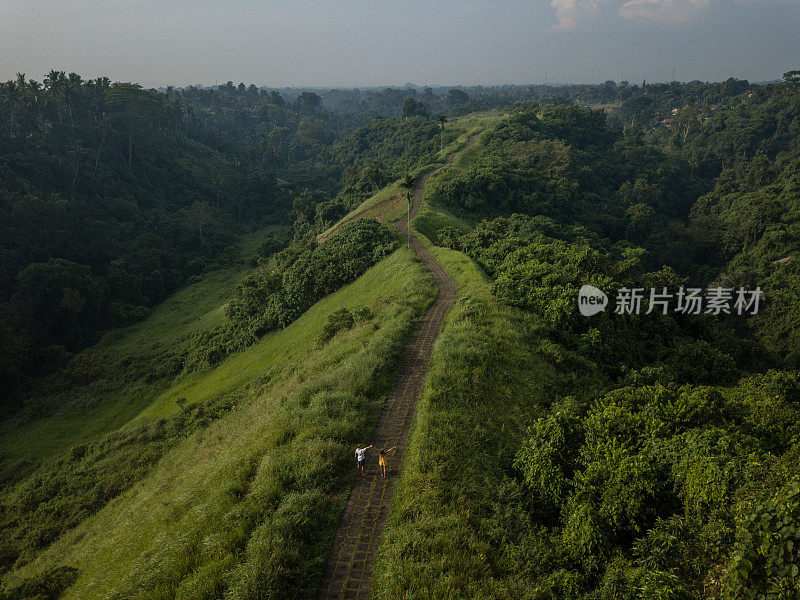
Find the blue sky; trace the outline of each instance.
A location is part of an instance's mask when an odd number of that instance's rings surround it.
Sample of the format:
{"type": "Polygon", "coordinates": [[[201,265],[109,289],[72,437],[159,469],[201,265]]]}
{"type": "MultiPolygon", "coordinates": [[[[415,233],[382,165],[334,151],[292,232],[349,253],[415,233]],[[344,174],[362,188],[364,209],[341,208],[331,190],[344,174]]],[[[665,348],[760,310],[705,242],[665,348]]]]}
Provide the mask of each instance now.
{"type": "Polygon", "coordinates": [[[240,81],[262,85],[354,86],[359,85],[541,83],[547,77],[550,82],[601,82],[608,79],[666,81],[675,73],[676,80],[719,80],[734,76],[755,81],[779,78],[784,71],[800,68],[800,0],[497,0],[492,2],[344,0],[281,2],[265,0],[0,0],[0,79],[7,80],[20,71],[39,80],[51,68],[78,72],[87,77],[102,75],[151,86],[240,81]]]}

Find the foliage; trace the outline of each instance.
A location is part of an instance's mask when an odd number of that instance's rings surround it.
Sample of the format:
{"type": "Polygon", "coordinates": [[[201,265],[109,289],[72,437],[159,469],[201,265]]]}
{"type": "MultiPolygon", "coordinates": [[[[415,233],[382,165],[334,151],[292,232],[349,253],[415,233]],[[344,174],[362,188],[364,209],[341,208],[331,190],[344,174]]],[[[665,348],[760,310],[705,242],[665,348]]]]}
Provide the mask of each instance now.
{"type": "MultiPolygon", "coordinates": [[[[234,598],[281,597],[305,598],[315,593],[352,478],[350,445],[368,435],[412,329],[414,320],[432,300],[435,292],[430,276],[402,249],[349,288],[331,295],[287,329],[236,357],[232,366],[198,376],[189,387],[175,385],[168,398],[188,398],[185,411],[170,402],[168,417],[152,420],[144,413],[138,427],[134,423],[99,442],[85,444],[50,466],[45,466],[13,489],[57,494],[34,511],[40,515],[52,513],[52,521],[67,532],[78,522],[80,536],[58,535],[52,544],[26,554],[27,566],[6,575],[4,592],[31,588],[54,565],[68,564],[79,571],[66,596],[91,597],[100,585],[109,597],[216,592],[234,598]],[[338,336],[320,349],[313,345],[329,314],[347,307],[357,322],[346,336],[338,336]],[[113,502],[103,502],[101,495],[123,480],[127,487],[113,502]],[[230,386],[231,372],[248,374],[236,385],[230,386]],[[166,436],[145,443],[152,432],[163,432],[166,436]],[[80,505],[86,498],[94,498],[98,504],[80,505]],[[227,387],[214,389],[220,378],[227,387]]],[[[9,498],[23,497],[9,490],[9,498]]]]}
{"type": "Polygon", "coordinates": [[[502,540],[526,533],[528,517],[517,502],[521,500],[520,487],[508,481],[507,473],[527,421],[538,415],[557,376],[551,366],[541,363],[530,347],[525,321],[493,300],[476,266],[454,252],[435,250],[435,258],[458,277],[459,295],[449,315],[430,366],[429,378],[416,411],[415,424],[405,452],[403,471],[398,482],[378,560],[372,593],[379,599],[397,598],[406,595],[424,598],[462,597],[479,598],[530,598],[520,575],[548,562],[551,553],[543,547],[542,555],[524,556],[505,552],[502,540]]]}
{"type": "MultiPolygon", "coordinates": [[[[1,506],[5,596],[84,596],[103,579],[105,597],[311,597],[316,591],[351,478],[348,445],[368,434],[413,325],[434,292],[418,264],[408,262],[410,286],[368,290],[376,302],[330,300],[398,246],[390,232],[374,220],[346,223],[321,244],[314,235],[401,175],[442,159],[439,151],[461,131],[419,116],[448,108],[450,116],[479,105],[507,107],[507,115],[491,119],[469,159],[441,171],[426,198],[441,212],[417,222],[431,242],[430,252],[458,281],[460,292],[436,347],[382,546],[374,587],[375,597],[564,598],[790,598],[797,597],[800,416],[797,192],[799,107],[794,73],[783,84],[752,86],[746,82],[581,86],[514,91],[407,90],[285,94],[241,85],[156,93],[118,84],[107,92],[106,111],[87,112],[67,98],[53,102],[56,134],[27,118],[36,113],[11,98],[19,86],[5,87],[2,142],[24,150],[3,155],[14,207],[29,194],[55,205],[74,232],[106,230],[155,232],[117,256],[66,255],[37,239],[44,252],[30,261],[8,251],[0,327],[3,376],[20,378],[19,361],[30,347],[41,362],[69,366],[49,383],[93,411],[110,372],[162,382],[183,374],[157,401],[151,391],[119,412],[139,414],[140,402],[152,402],[139,421],[112,433],[97,435],[42,464],[4,455],[1,506]],[[213,261],[237,261],[229,243],[238,224],[273,212],[294,221],[292,243],[275,234],[264,240],[257,270],[242,279],[226,309],[177,340],[172,336],[121,363],[92,352],[68,355],[123,315],[132,318],[213,261]],[[621,286],[760,286],[764,293],[758,316],[576,314],[575,294],[587,282],[613,295],[621,286]],[[138,170],[144,149],[175,169],[188,160],[192,176],[167,190],[138,170]],[[153,248],[181,255],[169,268],[144,259],[153,248]],[[617,103],[610,117],[576,105],[575,100],[617,103]],[[185,246],[157,245],[163,231],[185,231],[185,246]],[[96,229],[68,221],[74,207],[100,221],[96,229]],[[232,200],[253,190],[270,201],[253,205],[232,200]],[[217,176],[222,172],[256,187],[227,188],[217,176]],[[101,198],[125,198],[103,213],[91,204],[101,198]],[[31,328],[19,328],[14,320],[44,312],[31,328]],[[114,114],[108,135],[92,119],[114,114]],[[540,102],[507,106],[527,94],[540,102]],[[368,121],[370,109],[388,117],[368,121]]],[[[402,249],[365,276],[398,264],[402,249]]]]}
{"type": "MultiPolygon", "coordinates": [[[[323,230],[393,178],[394,174],[434,161],[440,143],[455,136],[424,119],[377,119],[361,105],[349,116],[326,111],[320,96],[305,90],[288,100],[276,92],[229,82],[213,89],[188,88],[161,92],[103,78],[84,80],[76,74],[52,70],[41,83],[21,75],[0,85],[0,331],[3,397],[30,382],[30,377],[54,372],[107,329],[142,319],[156,303],[217,264],[238,260],[231,251],[237,232],[265,224],[284,225],[295,219],[323,230]],[[76,285],[68,270],[89,269],[93,283],[76,285]]],[[[286,244],[277,239],[261,249],[269,254],[286,244]]]]}
{"type": "Polygon", "coordinates": [[[403,102],[402,109],[402,116],[406,118],[418,116],[424,118],[428,116],[427,108],[424,103],[418,101],[411,97],[407,97],[403,102]]]}
{"type": "Polygon", "coordinates": [[[0,84],[0,257],[0,295],[5,346],[10,347],[1,368],[17,380],[61,366],[68,356],[84,347],[106,328],[139,319],[154,305],[208,267],[233,242],[235,230],[243,223],[285,219],[286,196],[277,188],[273,175],[250,161],[243,167],[247,146],[242,140],[221,141],[225,134],[201,124],[177,98],[125,83],[112,83],[106,78],[85,81],[79,76],[51,70],[42,83],[23,77],[0,84]]]}
{"type": "Polygon", "coordinates": [[[344,308],[329,315],[325,326],[319,336],[318,342],[321,346],[329,341],[339,332],[352,328],[355,324],[355,320],[353,315],[348,309],[344,308]]]}
{"type": "Polygon", "coordinates": [[[317,340],[319,345],[321,346],[327,343],[339,332],[351,329],[358,323],[363,323],[372,319],[374,315],[368,307],[360,306],[351,311],[345,308],[340,309],[330,314],[324,327],[317,340]]]}
{"type": "Polygon", "coordinates": [[[728,578],[726,585],[732,597],[757,598],[791,598],[800,594],[798,583],[800,579],[800,557],[797,552],[800,541],[800,481],[794,480],[778,490],[773,499],[754,505],[745,513],[737,530],[737,541],[727,568],[728,578]]]}
{"type": "Polygon", "coordinates": [[[232,408],[233,404],[229,398],[220,400],[177,413],[174,417],[112,433],[95,442],[73,446],[67,454],[37,470],[35,474],[13,487],[4,489],[0,496],[2,543],[0,547],[0,570],[4,572],[25,564],[62,534],[97,511],[143,476],[173,444],[193,430],[204,427],[232,408]]]}
{"type": "Polygon", "coordinates": [[[608,127],[601,112],[582,109],[575,105],[519,105],[511,115],[482,137],[483,156],[467,169],[453,171],[440,180],[432,195],[433,201],[472,220],[514,213],[548,217],[565,226],[583,226],[593,233],[614,242],[624,240],[648,249],[648,266],[655,269],[665,262],[686,270],[696,269],[691,260],[699,251],[678,219],[685,219],[696,196],[710,185],[686,166],[683,157],[670,155],[646,143],[640,133],[615,131],[608,127]],[[668,236],[669,230],[678,230],[681,235],[668,236]]]}
{"type": "Polygon", "coordinates": [[[703,85],[645,86],[654,98],[639,101],[638,116],[649,104],[652,122],[676,96],[698,104],[676,112],[672,125],[614,131],[578,107],[524,105],[483,138],[482,154],[473,165],[443,173],[428,198],[475,226],[469,233],[453,226],[451,217],[431,238],[450,273],[462,275],[469,268],[452,257],[465,253],[485,270],[490,301],[463,287],[437,351],[379,563],[376,581],[378,597],[563,598],[796,598],[799,422],[800,379],[796,370],[796,300],[797,94],[790,76],[787,83],[750,90],[745,82],[703,85]],[[576,315],[577,289],[591,282],[611,295],[623,285],[643,287],[714,286],[764,290],[756,316],[659,314],[619,315],[604,313],[587,318],[576,315]],[[559,194],[541,192],[561,180],[571,182],[569,202],[556,203],[559,194]],[[532,357],[524,374],[513,359],[520,356],[532,357]]]}
{"type": "Polygon", "coordinates": [[[213,329],[198,332],[185,341],[181,351],[186,369],[208,368],[219,363],[232,353],[246,348],[268,332],[285,327],[295,320],[320,299],[360,276],[371,266],[390,254],[398,245],[391,232],[375,220],[358,220],[345,225],[323,244],[317,244],[313,237],[300,239],[276,255],[274,264],[266,264],[237,284],[235,295],[227,305],[227,322],[213,329]]]}

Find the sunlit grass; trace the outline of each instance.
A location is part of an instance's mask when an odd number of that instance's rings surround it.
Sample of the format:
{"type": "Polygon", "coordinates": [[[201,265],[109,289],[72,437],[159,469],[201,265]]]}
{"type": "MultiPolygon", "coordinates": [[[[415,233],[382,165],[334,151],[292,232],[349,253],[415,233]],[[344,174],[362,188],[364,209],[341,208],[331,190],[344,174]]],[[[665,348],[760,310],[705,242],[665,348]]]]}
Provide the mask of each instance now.
{"type": "MultiPolygon", "coordinates": [[[[156,418],[166,416],[179,409],[175,398],[183,397],[191,404],[204,402],[216,395],[236,388],[253,379],[264,375],[267,367],[278,362],[296,359],[317,338],[329,314],[335,310],[344,307],[350,309],[360,306],[368,306],[377,301],[390,290],[398,288],[409,274],[406,269],[397,268],[390,270],[384,268],[371,270],[353,283],[324,298],[287,328],[268,334],[253,346],[232,357],[210,372],[190,375],[162,394],[140,414],[139,418],[156,418]]],[[[388,264],[399,268],[399,256],[405,256],[406,250],[390,259],[388,264]]]]}
{"type": "Polygon", "coordinates": [[[529,339],[531,325],[522,314],[499,304],[491,295],[489,279],[471,259],[460,252],[431,246],[429,252],[457,282],[458,294],[435,348],[428,377],[417,410],[409,444],[374,575],[373,597],[386,600],[403,597],[436,598],[493,598],[516,597],[512,588],[492,576],[492,548],[482,519],[489,517],[503,478],[503,467],[510,464],[527,423],[546,406],[548,390],[555,377],[555,367],[538,357],[529,339]]]}
{"type": "Polygon", "coordinates": [[[323,233],[320,237],[328,237],[342,225],[355,219],[364,218],[375,218],[384,223],[390,222],[399,218],[405,213],[407,205],[405,191],[399,186],[400,182],[396,181],[380,190],[366,200],[323,233]]]}
{"type": "Polygon", "coordinates": [[[258,598],[258,589],[290,585],[277,574],[284,573],[293,583],[294,597],[309,597],[318,582],[352,478],[350,445],[369,436],[413,326],[413,320],[434,298],[433,280],[405,247],[377,265],[353,283],[324,299],[291,325],[208,372],[169,390],[141,419],[176,410],[173,398],[180,392],[192,402],[220,394],[231,399],[237,407],[204,429],[188,437],[166,454],[150,474],[56,542],[29,565],[13,573],[5,582],[10,584],[62,564],[78,568],[79,578],[63,597],[79,599],[117,597],[206,597],[211,589],[234,598],[258,598]],[[322,348],[315,342],[329,314],[337,309],[369,306],[376,317],[336,336],[322,348]]]}
{"type": "Polygon", "coordinates": [[[0,435],[0,452],[18,459],[39,460],[58,454],[73,444],[90,440],[105,432],[118,428],[140,412],[157,397],[169,382],[149,381],[144,377],[121,381],[112,366],[126,360],[157,361],[158,354],[194,331],[215,326],[224,318],[224,304],[231,295],[235,286],[251,269],[241,265],[208,273],[202,280],[179,291],[154,309],[146,319],[132,326],[111,330],[95,345],[82,353],[105,372],[100,379],[85,386],[72,385],[61,375],[49,379],[41,390],[41,395],[56,409],[52,414],[21,424],[10,421],[0,435]]]}
{"type": "MultiPolygon", "coordinates": [[[[468,115],[454,119],[446,124],[445,128],[460,133],[455,139],[443,147],[437,154],[437,163],[423,166],[410,173],[415,178],[424,173],[434,169],[445,162],[450,155],[458,153],[453,162],[448,168],[467,168],[482,152],[480,141],[467,149],[462,151],[469,140],[506,117],[501,111],[493,110],[468,115]]],[[[382,222],[387,223],[400,219],[406,214],[407,206],[406,194],[398,180],[385,187],[366,200],[323,233],[320,237],[328,237],[344,223],[360,218],[376,218],[382,222]]]]}

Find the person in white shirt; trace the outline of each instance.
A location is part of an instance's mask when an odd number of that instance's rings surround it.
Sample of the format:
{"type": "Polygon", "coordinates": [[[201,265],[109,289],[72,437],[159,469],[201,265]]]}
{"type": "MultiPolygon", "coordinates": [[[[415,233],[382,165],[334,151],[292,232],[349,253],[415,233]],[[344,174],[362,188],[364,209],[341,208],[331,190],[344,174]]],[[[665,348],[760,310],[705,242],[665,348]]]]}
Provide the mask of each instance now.
{"type": "Polygon", "coordinates": [[[355,451],[355,456],[357,460],[357,470],[359,474],[364,474],[365,459],[366,451],[374,446],[370,445],[365,447],[358,445],[355,451]]]}

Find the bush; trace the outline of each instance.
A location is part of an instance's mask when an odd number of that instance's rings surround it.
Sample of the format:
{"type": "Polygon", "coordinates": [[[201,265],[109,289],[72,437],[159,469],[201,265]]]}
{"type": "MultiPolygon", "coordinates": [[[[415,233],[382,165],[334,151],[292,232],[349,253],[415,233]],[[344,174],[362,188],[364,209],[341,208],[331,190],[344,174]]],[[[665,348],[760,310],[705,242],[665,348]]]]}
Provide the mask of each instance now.
{"type": "Polygon", "coordinates": [[[796,480],[786,485],[776,493],[774,497],[756,505],[743,516],[737,530],[737,541],[727,566],[726,591],[730,597],[750,599],[771,598],[779,599],[800,597],[800,481],[796,480]]]}
{"type": "Polygon", "coordinates": [[[371,266],[392,252],[397,246],[393,234],[376,220],[358,220],[347,224],[323,244],[308,246],[303,242],[278,254],[276,266],[269,270],[263,269],[237,286],[236,296],[228,305],[228,315],[233,325],[242,328],[255,326],[255,335],[262,335],[267,331],[286,326],[322,297],[353,281],[371,266]]]}
{"type": "MultiPolygon", "coordinates": [[[[228,322],[212,330],[200,331],[184,341],[180,353],[184,358],[186,370],[203,369],[216,365],[229,355],[250,346],[268,332],[285,327],[295,320],[324,296],[355,280],[369,268],[394,251],[399,246],[393,234],[376,220],[361,219],[344,225],[338,232],[319,246],[311,235],[296,240],[292,245],[275,255],[275,263],[272,267],[263,266],[254,274],[243,280],[236,288],[236,294],[227,307],[228,322]]],[[[325,335],[334,336],[329,329],[325,335]]]]}
{"type": "Polygon", "coordinates": [[[329,315],[320,335],[317,340],[319,345],[323,345],[332,339],[338,332],[352,328],[355,324],[355,319],[352,313],[346,308],[342,308],[329,315]]]}
{"type": "Polygon", "coordinates": [[[4,592],[0,592],[0,599],[5,600],[56,600],[61,597],[62,592],[72,584],[78,578],[78,570],[72,567],[64,566],[46,571],[36,576],[26,580],[14,587],[4,592]]]}
{"type": "Polygon", "coordinates": [[[283,248],[287,245],[288,239],[284,236],[278,235],[274,233],[267,233],[258,248],[257,254],[266,259],[283,248]]]}

